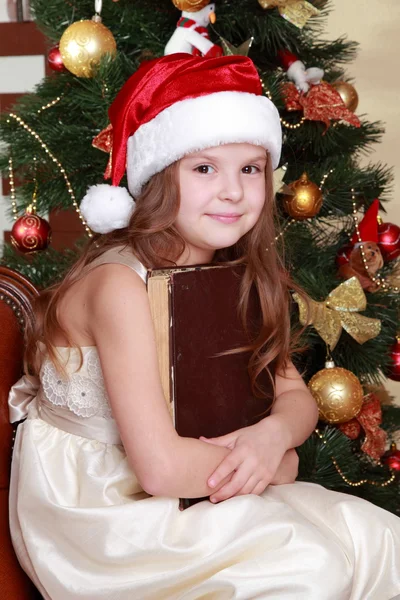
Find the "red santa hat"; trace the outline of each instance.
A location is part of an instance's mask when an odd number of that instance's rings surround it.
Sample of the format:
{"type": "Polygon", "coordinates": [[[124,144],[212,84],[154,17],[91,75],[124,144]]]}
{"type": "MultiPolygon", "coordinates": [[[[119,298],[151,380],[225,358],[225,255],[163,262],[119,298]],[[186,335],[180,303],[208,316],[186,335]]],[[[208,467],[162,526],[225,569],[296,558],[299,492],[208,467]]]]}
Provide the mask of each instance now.
{"type": "Polygon", "coordinates": [[[278,51],[278,57],[281,64],[285,71],[288,71],[291,66],[296,63],[299,62],[299,57],[293,53],[286,49],[282,49],[278,51]]]}
{"type": "Polygon", "coordinates": [[[143,63],[122,88],[108,111],[113,131],[112,154],[112,186],[103,185],[91,186],[81,204],[81,212],[92,231],[103,233],[127,226],[134,208],[134,202],[125,189],[117,188],[126,170],[129,191],[135,199],[151,177],[187,154],[207,148],[230,143],[249,143],[262,146],[270,153],[273,169],[278,166],[281,152],[282,136],[279,114],[273,103],[263,95],[259,75],[251,59],[241,56],[229,56],[214,58],[195,57],[187,54],[177,53],[143,63]]]}

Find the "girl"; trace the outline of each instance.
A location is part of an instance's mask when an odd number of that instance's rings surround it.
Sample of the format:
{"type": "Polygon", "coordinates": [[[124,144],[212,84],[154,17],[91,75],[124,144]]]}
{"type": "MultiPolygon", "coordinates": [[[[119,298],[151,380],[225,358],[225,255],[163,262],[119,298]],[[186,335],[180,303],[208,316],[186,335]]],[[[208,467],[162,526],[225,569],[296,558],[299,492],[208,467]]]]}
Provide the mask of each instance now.
{"type": "Polygon", "coordinates": [[[14,546],[21,563],[46,600],[225,600],[229,599],[390,600],[400,593],[400,522],[397,517],[362,500],[306,483],[295,483],[298,459],[294,449],[310,435],[317,421],[316,405],[290,360],[288,307],[289,283],[271,243],[274,237],[273,218],[272,170],[279,164],[281,133],[278,111],[262,94],[259,77],[250,59],[244,57],[200,58],[177,54],[143,64],[121,90],[109,112],[113,130],[112,174],[114,187],[92,187],[81,206],[89,225],[100,233],[62,283],[43,295],[45,305],[28,340],[26,359],[39,375],[36,389],[32,377],[19,382],[10,393],[11,421],[27,418],[18,431],[13,458],[10,520],[14,546]],[[255,342],[251,368],[254,376],[273,362],[276,397],[269,415],[257,424],[214,440],[181,438],[174,430],[161,389],[153,330],[145,284],[148,267],[235,261],[246,264],[241,300],[244,307],[251,286],[257,286],[264,324],[255,342]],[[177,498],[210,496],[211,502],[204,501],[180,513],[177,498]],[[137,204],[117,186],[126,169],[129,189],[137,204]]]}

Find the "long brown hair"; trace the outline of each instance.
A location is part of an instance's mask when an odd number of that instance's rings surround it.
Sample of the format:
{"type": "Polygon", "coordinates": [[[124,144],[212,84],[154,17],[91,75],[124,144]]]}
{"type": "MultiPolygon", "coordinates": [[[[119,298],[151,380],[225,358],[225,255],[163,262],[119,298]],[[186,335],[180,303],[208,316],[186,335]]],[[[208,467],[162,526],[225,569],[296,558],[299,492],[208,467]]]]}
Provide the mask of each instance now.
{"type": "MultiPolygon", "coordinates": [[[[185,242],[174,226],[179,209],[178,161],[152,177],[136,201],[136,207],[127,227],[104,235],[96,235],[89,243],[82,255],[61,282],[43,291],[36,307],[36,322],[27,332],[25,359],[25,367],[36,373],[40,365],[40,342],[44,345],[51,360],[63,370],[56,348],[52,342],[56,333],[62,333],[70,346],[79,349],[59,322],[57,311],[61,299],[70,286],[82,277],[84,269],[108,249],[122,245],[130,248],[139,261],[149,268],[175,265],[185,248],[185,242]]],[[[282,255],[278,253],[275,242],[277,217],[274,198],[271,160],[267,153],[266,176],[266,200],[260,216],[254,227],[233,246],[215,252],[214,262],[232,265],[244,265],[245,270],[241,285],[239,308],[242,320],[247,330],[247,312],[250,294],[253,287],[257,289],[262,321],[259,333],[246,348],[231,351],[250,351],[249,371],[254,390],[262,391],[257,385],[257,376],[273,362],[277,371],[283,371],[297,343],[298,336],[291,333],[289,307],[291,288],[300,291],[292,281],[284,267],[282,255]]]]}

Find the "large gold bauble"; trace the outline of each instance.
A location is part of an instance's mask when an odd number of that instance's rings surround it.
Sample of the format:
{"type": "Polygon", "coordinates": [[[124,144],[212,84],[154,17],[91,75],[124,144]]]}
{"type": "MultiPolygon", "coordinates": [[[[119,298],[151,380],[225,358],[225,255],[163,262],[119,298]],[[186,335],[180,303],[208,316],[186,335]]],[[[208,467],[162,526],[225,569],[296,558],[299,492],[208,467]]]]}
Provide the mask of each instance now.
{"type": "Polygon", "coordinates": [[[83,20],[72,24],[66,29],[61,38],[59,46],[60,51],[64,65],[70,72],[79,77],[92,77],[94,73],[94,68],[99,62],[102,56],[106,53],[115,54],[116,50],[116,43],[111,31],[100,22],[93,20],[83,20]]]}
{"type": "Polygon", "coordinates": [[[350,111],[354,112],[357,108],[359,100],[358,94],[354,86],[347,82],[343,81],[338,81],[333,84],[333,87],[337,90],[343,101],[345,105],[350,111]]]}
{"type": "Polygon", "coordinates": [[[195,12],[199,11],[209,4],[211,0],[172,0],[175,7],[182,11],[195,12]]]}
{"type": "Polygon", "coordinates": [[[321,207],[323,198],[322,192],[317,185],[309,180],[307,174],[304,172],[300,179],[288,185],[294,194],[283,195],[283,205],[286,212],[293,218],[300,220],[314,217],[319,211],[321,207]]]}
{"type": "Polygon", "coordinates": [[[360,412],[363,402],[363,389],[358,379],[352,372],[340,367],[330,367],[322,370],[316,373],[309,382],[308,386],[313,396],[317,403],[319,411],[319,418],[323,421],[333,424],[344,423],[351,420],[360,412]]]}

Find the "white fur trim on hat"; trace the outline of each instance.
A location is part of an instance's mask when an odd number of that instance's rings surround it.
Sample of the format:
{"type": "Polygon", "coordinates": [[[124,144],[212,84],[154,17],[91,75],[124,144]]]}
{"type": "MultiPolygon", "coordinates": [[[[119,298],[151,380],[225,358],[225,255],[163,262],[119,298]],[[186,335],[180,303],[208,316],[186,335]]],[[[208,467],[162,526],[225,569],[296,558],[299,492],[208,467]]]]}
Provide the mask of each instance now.
{"type": "Polygon", "coordinates": [[[128,139],[127,152],[127,169],[128,187],[133,197],[137,197],[143,186],[152,176],[186,155],[203,149],[230,143],[249,143],[262,146],[269,151],[274,169],[279,165],[282,141],[282,132],[278,110],[272,102],[264,96],[243,92],[233,92],[229,91],[210,94],[177,102],[164,110],[149,122],[140,126],[133,136],[128,139]]]}
{"type": "Polygon", "coordinates": [[[80,205],[81,212],[90,229],[97,233],[105,234],[117,229],[123,228],[127,226],[135,207],[135,203],[126,188],[108,185],[109,184],[100,184],[89,187],[80,205]]]}

